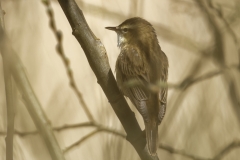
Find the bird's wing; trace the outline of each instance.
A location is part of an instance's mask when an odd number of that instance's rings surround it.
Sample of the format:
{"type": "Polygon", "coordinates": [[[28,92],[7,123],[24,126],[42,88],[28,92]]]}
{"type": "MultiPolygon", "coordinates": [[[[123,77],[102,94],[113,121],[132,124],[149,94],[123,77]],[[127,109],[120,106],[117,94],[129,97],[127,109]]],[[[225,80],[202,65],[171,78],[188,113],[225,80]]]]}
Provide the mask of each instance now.
{"type": "MultiPolygon", "coordinates": [[[[160,105],[158,106],[160,107],[159,110],[158,118],[159,120],[159,125],[163,119],[165,115],[167,104],[167,100],[168,88],[162,88],[159,94],[160,105]]],[[[163,51],[163,55],[164,61],[162,61],[166,64],[163,65],[161,76],[161,81],[166,82],[167,82],[168,76],[168,60],[164,52],[163,51]]]]}
{"type": "Polygon", "coordinates": [[[127,87],[123,86],[128,82],[133,80],[139,84],[145,85],[143,84],[149,83],[149,78],[146,66],[144,66],[143,58],[137,49],[136,49],[129,47],[125,49],[122,49],[117,61],[116,66],[117,81],[120,88],[124,95],[128,97],[138,110],[145,120],[149,119],[148,118],[148,112],[146,102],[148,99],[149,95],[148,91],[139,85],[127,87]]]}

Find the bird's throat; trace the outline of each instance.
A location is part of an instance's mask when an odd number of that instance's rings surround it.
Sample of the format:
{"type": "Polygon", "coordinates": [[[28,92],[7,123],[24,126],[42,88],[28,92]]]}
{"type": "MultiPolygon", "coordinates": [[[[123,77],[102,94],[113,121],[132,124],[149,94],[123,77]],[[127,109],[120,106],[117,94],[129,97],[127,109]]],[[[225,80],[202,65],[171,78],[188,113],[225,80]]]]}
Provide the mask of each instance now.
{"type": "Polygon", "coordinates": [[[125,37],[120,34],[118,34],[117,37],[117,46],[120,48],[122,48],[124,45],[126,41],[126,39],[124,38],[125,37]]]}

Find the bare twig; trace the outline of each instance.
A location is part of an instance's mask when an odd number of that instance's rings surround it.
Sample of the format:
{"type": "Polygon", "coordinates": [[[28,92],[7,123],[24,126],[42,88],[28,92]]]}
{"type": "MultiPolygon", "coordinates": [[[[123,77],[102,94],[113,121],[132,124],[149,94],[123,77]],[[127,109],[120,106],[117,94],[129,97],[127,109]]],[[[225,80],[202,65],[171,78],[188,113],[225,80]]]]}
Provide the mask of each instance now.
{"type": "MultiPolygon", "coordinates": [[[[75,129],[79,128],[77,129],[84,127],[94,127],[98,129],[100,129],[105,132],[111,133],[115,135],[120,136],[124,138],[126,138],[126,135],[120,132],[105,126],[102,126],[102,125],[90,122],[86,122],[82,123],[74,124],[69,124],[57,127],[53,127],[53,130],[59,132],[64,131],[70,129],[75,129]]],[[[16,130],[15,129],[14,134],[16,134],[20,136],[25,136],[37,134],[39,133],[38,131],[34,131],[24,132],[16,130]]],[[[6,134],[6,132],[0,132],[0,135],[5,136],[6,134]]]]}
{"type": "Polygon", "coordinates": [[[80,145],[80,144],[91,137],[97,133],[101,131],[101,129],[98,129],[94,131],[83,137],[79,140],[74,143],[68,147],[66,147],[63,151],[65,154],[67,152],[76,146],[80,145]]]}
{"type": "Polygon", "coordinates": [[[210,160],[212,159],[205,158],[190,154],[183,150],[178,150],[166,145],[160,144],[159,147],[161,149],[169,152],[170,153],[176,154],[179,155],[190,158],[190,159],[195,160],[210,160]]]}
{"type": "Polygon", "coordinates": [[[237,69],[238,67],[238,65],[232,65],[228,67],[226,66],[223,68],[217,71],[212,71],[205,74],[199,77],[191,79],[188,79],[181,82],[183,83],[181,83],[177,86],[173,86],[176,88],[184,89],[184,90],[196,83],[201,82],[208,79],[212,78],[220,74],[222,74],[230,69],[237,69]]]}
{"type": "Polygon", "coordinates": [[[26,100],[26,106],[30,115],[43,138],[51,156],[53,160],[63,160],[65,159],[52,131],[50,124],[49,124],[46,116],[39,102],[32,89],[25,72],[24,69],[23,65],[21,61],[12,48],[11,49],[10,43],[3,29],[0,24],[0,49],[3,59],[3,60],[7,62],[10,68],[10,69],[18,88],[24,96],[26,100]]]}
{"type": "Polygon", "coordinates": [[[221,69],[216,71],[212,71],[204,74],[200,76],[195,78],[193,77],[186,78],[181,82],[178,84],[174,84],[163,82],[162,81],[157,84],[154,84],[144,85],[138,81],[133,79],[126,82],[125,85],[127,87],[137,86],[141,85],[141,87],[146,87],[144,88],[153,92],[160,92],[158,91],[162,89],[160,88],[176,89],[185,90],[191,86],[196,83],[203,82],[201,81],[207,80],[216,76],[222,74],[230,69],[238,69],[238,65],[232,65],[228,67],[226,65],[225,67],[221,69]]]}
{"type": "Polygon", "coordinates": [[[194,160],[220,160],[231,151],[236,148],[239,148],[240,146],[240,141],[237,140],[232,142],[231,143],[218,152],[218,154],[217,154],[212,158],[205,158],[198,156],[190,154],[183,150],[179,150],[172,148],[172,147],[161,144],[159,145],[159,149],[160,148],[171,153],[177,154],[191,159],[194,160]]]}
{"type": "Polygon", "coordinates": [[[212,0],[209,1],[209,6],[211,9],[216,11],[217,15],[222,21],[225,25],[225,27],[227,31],[231,36],[233,38],[233,42],[234,41],[237,48],[239,59],[239,71],[240,69],[240,49],[238,40],[237,36],[234,32],[230,25],[224,17],[222,13],[222,9],[221,5],[218,5],[218,9],[217,7],[214,7],[212,0]]]}
{"type": "Polygon", "coordinates": [[[234,141],[220,151],[212,160],[220,160],[221,159],[228,153],[232,150],[236,148],[239,148],[240,146],[240,141],[234,141]]]}
{"type": "MultiPolygon", "coordinates": [[[[196,0],[195,1],[199,7],[201,9],[205,19],[206,19],[207,23],[207,24],[213,33],[215,43],[216,47],[214,49],[214,59],[217,65],[221,68],[225,66],[225,61],[224,57],[225,57],[224,49],[223,36],[219,26],[220,26],[218,22],[216,21],[216,17],[211,12],[210,14],[211,5],[211,1],[205,0],[200,0],[202,1],[196,0]]],[[[240,126],[240,94],[237,89],[237,86],[234,81],[234,77],[232,73],[228,72],[224,75],[224,79],[229,85],[229,97],[231,100],[232,106],[235,111],[236,116],[238,119],[238,123],[240,126]]]]}
{"type": "Polygon", "coordinates": [[[54,16],[54,13],[50,3],[51,3],[50,0],[42,0],[42,1],[46,8],[49,19],[50,28],[51,28],[57,40],[57,51],[63,62],[66,69],[67,73],[70,83],[70,85],[76,94],[80,103],[82,106],[86,114],[90,121],[94,121],[94,119],[85,102],[82,96],[82,93],[78,90],[73,74],[73,72],[70,66],[70,62],[68,58],[66,56],[64,52],[62,41],[62,32],[59,30],[57,30],[56,24],[54,16]]]}
{"type": "Polygon", "coordinates": [[[203,14],[208,26],[208,27],[213,34],[215,45],[213,53],[212,51],[214,59],[220,65],[218,66],[223,66],[225,65],[225,61],[224,48],[223,36],[221,32],[221,30],[217,22],[216,23],[216,18],[211,14],[209,8],[208,9],[207,4],[210,2],[207,0],[195,0],[195,1],[199,7],[202,11],[202,15],[203,14]]]}
{"type": "Polygon", "coordinates": [[[86,140],[92,136],[100,132],[108,132],[119,136],[123,138],[125,138],[127,137],[123,134],[119,132],[106,128],[102,127],[98,127],[96,130],[90,133],[74,143],[65,149],[64,150],[63,152],[65,153],[69,151],[76,146],[79,145],[86,140]]]}

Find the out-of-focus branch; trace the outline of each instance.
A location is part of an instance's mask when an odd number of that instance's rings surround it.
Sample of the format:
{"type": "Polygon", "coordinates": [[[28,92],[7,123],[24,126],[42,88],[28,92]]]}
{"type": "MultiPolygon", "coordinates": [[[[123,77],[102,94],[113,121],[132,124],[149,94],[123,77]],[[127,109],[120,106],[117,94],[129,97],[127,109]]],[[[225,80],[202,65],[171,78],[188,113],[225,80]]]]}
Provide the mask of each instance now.
{"type": "Polygon", "coordinates": [[[159,145],[159,149],[160,148],[171,153],[177,154],[191,159],[194,160],[220,160],[231,151],[236,148],[239,148],[240,146],[240,141],[236,140],[237,141],[234,141],[218,152],[218,154],[217,154],[212,158],[205,158],[190,154],[183,150],[179,150],[172,148],[172,147],[161,144],[159,145]]]}
{"type": "Polygon", "coordinates": [[[63,160],[65,159],[52,131],[50,124],[49,124],[46,116],[43,111],[41,106],[32,89],[25,72],[24,69],[23,65],[21,61],[12,48],[11,49],[10,43],[1,25],[0,26],[0,50],[4,61],[8,64],[10,69],[18,88],[24,96],[26,101],[26,106],[35,124],[42,136],[53,160],[63,160]]]}
{"type": "Polygon", "coordinates": [[[232,65],[228,67],[226,65],[225,67],[221,69],[216,71],[212,71],[204,74],[198,77],[194,78],[195,77],[190,77],[185,79],[181,82],[178,84],[174,84],[163,82],[162,81],[157,84],[154,84],[144,85],[136,80],[133,79],[125,83],[126,87],[138,86],[141,85],[141,87],[146,87],[144,88],[153,92],[158,92],[162,89],[160,88],[176,89],[185,90],[194,84],[201,82],[205,80],[207,80],[230,70],[231,69],[238,69],[238,65],[232,65]]]}
{"type": "Polygon", "coordinates": [[[222,8],[221,5],[218,5],[218,7],[215,7],[213,4],[212,0],[209,1],[209,6],[211,9],[216,11],[217,15],[222,21],[225,25],[225,27],[227,31],[231,36],[233,38],[233,42],[234,41],[237,48],[239,59],[239,71],[240,69],[240,49],[238,40],[237,36],[234,32],[230,25],[224,17],[222,12],[222,8]]]}
{"type": "Polygon", "coordinates": [[[213,71],[206,73],[203,75],[196,78],[188,79],[184,79],[184,81],[182,81],[179,85],[175,85],[172,87],[179,89],[184,89],[184,90],[188,88],[194,84],[198,83],[203,81],[214,77],[220,74],[225,74],[223,73],[229,71],[229,69],[236,69],[239,67],[236,65],[232,65],[228,67],[226,66],[223,68],[217,71],[213,71]]]}
{"type": "Polygon", "coordinates": [[[205,0],[195,0],[195,1],[199,7],[202,11],[202,13],[207,23],[208,27],[213,34],[213,36],[215,44],[214,51],[212,53],[214,58],[220,66],[224,66],[225,64],[224,46],[223,38],[220,27],[216,21],[216,19],[212,14],[207,6],[209,2],[205,0]]]}
{"type": "Polygon", "coordinates": [[[97,78],[99,83],[108,99],[112,107],[122,124],[127,134],[127,139],[134,147],[138,153],[142,160],[143,159],[149,160],[155,159],[159,159],[156,157],[152,157],[148,152],[145,147],[146,146],[146,142],[145,138],[133,112],[132,112],[123,96],[120,92],[118,88],[114,77],[109,64],[108,59],[105,48],[99,39],[98,40],[89,27],[86,21],[82,12],[78,7],[74,0],[58,0],[73,30],[73,34],[76,38],[80,44],[84,51],[90,65],[97,78]]]}
{"type": "MultiPolygon", "coordinates": [[[[4,80],[5,84],[6,105],[7,109],[7,135],[5,139],[6,143],[6,159],[9,160],[13,160],[13,145],[14,127],[15,108],[16,106],[16,90],[12,77],[9,65],[6,60],[5,57],[2,57],[3,63],[4,80]]],[[[5,12],[2,9],[1,4],[1,0],[0,2],[0,24],[4,31],[5,29],[4,16],[5,12]]]]}
{"type": "Polygon", "coordinates": [[[86,140],[93,136],[94,135],[101,131],[102,130],[98,129],[94,131],[81,138],[81,139],[77,141],[68,147],[66,147],[63,151],[65,154],[67,152],[76,146],[80,145],[82,143],[86,140]]]}
{"type": "Polygon", "coordinates": [[[5,12],[3,9],[2,11],[1,2],[0,0],[0,24],[3,29],[5,29],[5,24],[4,26],[5,22],[4,24],[4,18],[5,12]]]}
{"type": "Polygon", "coordinates": [[[86,114],[90,121],[94,121],[94,119],[85,102],[80,91],[78,90],[73,74],[73,72],[70,66],[70,62],[68,58],[66,56],[63,49],[62,39],[62,35],[61,31],[57,30],[56,24],[54,16],[54,13],[50,3],[50,0],[42,0],[42,1],[46,8],[49,19],[50,28],[51,28],[57,40],[57,47],[56,45],[57,51],[63,62],[65,66],[70,83],[70,85],[76,94],[80,103],[82,106],[86,114]]]}
{"type": "Polygon", "coordinates": [[[221,159],[228,153],[232,150],[236,148],[239,148],[240,146],[240,141],[234,141],[220,151],[212,160],[220,160],[221,159]]]}
{"type": "Polygon", "coordinates": [[[186,152],[187,151],[175,149],[169,146],[168,146],[161,144],[160,143],[159,148],[166,151],[170,153],[179,155],[189,158],[193,160],[212,160],[208,158],[205,158],[194,155],[191,154],[186,152]]]}
{"type": "Polygon", "coordinates": [[[69,151],[76,146],[80,145],[80,144],[97,133],[102,132],[107,132],[111,133],[116,134],[121,137],[124,138],[126,138],[126,136],[118,132],[111,130],[101,127],[99,128],[98,128],[94,131],[83,137],[79,140],[74,143],[65,149],[64,148],[64,153],[68,152],[69,151]]]}
{"type": "MultiPolygon", "coordinates": [[[[223,37],[220,27],[219,28],[220,24],[216,21],[216,17],[211,11],[211,1],[207,0],[195,0],[199,7],[202,11],[203,15],[206,20],[207,24],[212,32],[213,34],[216,47],[214,49],[213,54],[215,55],[214,58],[214,59],[216,63],[219,67],[224,67],[225,65],[224,45],[223,40],[224,40],[223,37]]],[[[238,90],[236,89],[238,88],[234,81],[234,77],[232,73],[228,72],[224,75],[224,79],[229,85],[229,97],[231,100],[232,106],[235,111],[236,117],[238,118],[239,126],[240,124],[240,94],[238,90]]]]}
{"type": "MultiPolygon", "coordinates": [[[[120,132],[105,126],[102,126],[102,125],[90,122],[86,122],[84,123],[72,124],[62,125],[64,126],[54,127],[52,128],[53,130],[58,132],[63,131],[70,129],[75,129],[79,128],[77,129],[84,127],[94,127],[98,129],[101,129],[103,131],[114,134],[115,135],[123,137],[126,137],[126,135],[120,132]]],[[[16,134],[20,136],[25,136],[37,134],[39,133],[38,131],[34,131],[24,132],[16,130],[15,129],[14,134],[16,134]]],[[[5,136],[6,134],[6,132],[0,132],[0,136],[1,135],[5,136]]]]}

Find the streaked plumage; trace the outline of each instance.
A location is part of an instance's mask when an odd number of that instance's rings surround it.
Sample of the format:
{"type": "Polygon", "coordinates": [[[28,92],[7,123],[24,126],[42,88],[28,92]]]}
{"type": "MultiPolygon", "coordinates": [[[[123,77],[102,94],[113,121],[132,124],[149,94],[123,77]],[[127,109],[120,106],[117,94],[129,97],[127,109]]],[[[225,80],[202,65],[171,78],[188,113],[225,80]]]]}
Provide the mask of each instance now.
{"type": "Polygon", "coordinates": [[[168,60],[165,54],[161,49],[158,43],[157,37],[154,29],[150,23],[145,20],[137,17],[128,19],[118,26],[116,27],[105,27],[108,29],[116,31],[118,38],[118,46],[120,49],[120,53],[117,60],[116,65],[116,75],[117,83],[120,89],[125,96],[128,97],[143,117],[146,129],[146,133],[147,145],[149,151],[152,156],[156,154],[158,138],[158,126],[161,122],[164,116],[166,111],[167,97],[167,89],[162,89],[159,93],[155,93],[151,92],[144,87],[138,86],[126,87],[125,83],[131,80],[135,80],[144,85],[151,83],[153,84],[159,81],[163,81],[166,82],[168,77],[168,60]]]}

